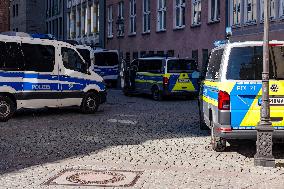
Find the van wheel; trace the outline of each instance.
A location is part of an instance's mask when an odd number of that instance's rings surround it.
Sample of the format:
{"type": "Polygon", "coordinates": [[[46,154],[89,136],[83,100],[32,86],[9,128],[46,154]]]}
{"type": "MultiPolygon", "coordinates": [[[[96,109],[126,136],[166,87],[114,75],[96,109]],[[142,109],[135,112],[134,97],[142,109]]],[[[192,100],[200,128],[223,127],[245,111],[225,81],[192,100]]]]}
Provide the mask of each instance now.
{"type": "Polygon", "coordinates": [[[158,88],[156,86],[152,91],[152,96],[153,100],[157,101],[161,101],[162,99],[162,95],[158,88]]]}
{"type": "Polygon", "coordinates": [[[0,122],[5,122],[7,121],[12,117],[16,110],[16,106],[14,102],[8,97],[4,96],[0,96],[0,122]]]}
{"type": "Polygon", "coordinates": [[[214,133],[214,127],[212,127],[211,130],[211,145],[213,150],[217,152],[222,152],[226,150],[226,140],[220,137],[216,137],[214,133]]]}
{"type": "Polygon", "coordinates": [[[86,114],[92,114],[96,112],[97,112],[99,105],[99,98],[97,94],[92,92],[88,92],[90,93],[87,93],[83,99],[81,107],[81,111],[86,114]]]}
{"type": "Polygon", "coordinates": [[[202,119],[201,117],[200,120],[200,130],[210,130],[208,126],[206,124],[202,119]]]}

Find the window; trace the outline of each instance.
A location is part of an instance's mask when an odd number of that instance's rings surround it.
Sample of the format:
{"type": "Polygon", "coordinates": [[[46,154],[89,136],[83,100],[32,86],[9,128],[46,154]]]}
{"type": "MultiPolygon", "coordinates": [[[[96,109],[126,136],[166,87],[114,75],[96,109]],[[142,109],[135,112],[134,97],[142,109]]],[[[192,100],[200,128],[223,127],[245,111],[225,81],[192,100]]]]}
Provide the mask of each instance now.
{"type": "Polygon", "coordinates": [[[185,0],[175,0],[175,27],[176,29],[185,27],[185,0]]]}
{"type": "Polygon", "coordinates": [[[33,44],[22,44],[22,48],[24,56],[25,64],[25,71],[47,72],[51,72],[54,70],[55,58],[55,49],[53,46],[49,46],[33,44]]]}
{"type": "Polygon", "coordinates": [[[257,12],[257,5],[256,0],[245,0],[244,3],[244,21],[247,23],[254,23],[256,22],[257,12]]]}
{"type": "Polygon", "coordinates": [[[172,57],[174,57],[175,53],[175,51],[173,50],[168,50],[167,52],[167,56],[172,57]]]}
{"type": "Polygon", "coordinates": [[[162,60],[154,60],[156,59],[149,60],[145,60],[141,59],[143,60],[139,60],[139,64],[138,69],[139,72],[144,72],[157,73],[161,73],[163,71],[162,64],[162,60]]]}
{"type": "MultiPolygon", "coordinates": [[[[270,19],[272,19],[272,20],[276,18],[276,0],[268,0],[270,3],[270,19]]],[[[260,0],[260,18],[262,22],[264,19],[264,0],[260,0]]]]}
{"type": "Polygon", "coordinates": [[[98,53],[95,53],[95,65],[100,66],[113,66],[118,65],[119,61],[119,58],[117,53],[111,52],[102,52],[98,53]]]}
{"type": "Polygon", "coordinates": [[[23,55],[21,49],[20,44],[14,43],[8,43],[0,42],[0,68],[1,70],[10,71],[19,71],[23,70],[24,65],[23,62],[24,62],[23,55]]]}
{"type": "Polygon", "coordinates": [[[192,53],[192,59],[194,59],[197,63],[198,61],[198,50],[193,50],[192,53]]]}
{"type": "Polygon", "coordinates": [[[178,59],[174,60],[169,60],[167,63],[167,73],[188,73],[192,72],[197,69],[197,65],[195,60],[178,59]]]}
{"type": "MultiPolygon", "coordinates": [[[[256,47],[237,47],[232,49],[229,60],[227,75],[227,79],[242,80],[261,80],[262,78],[263,51],[263,46],[258,46],[256,47]]],[[[284,58],[283,53],[284,55],[284,47],[270,47],[270,58],[269,62],[270,66],[270,79],[284,79],[284,68],[283,64],[284,58]]]]}
{"type": "Polygon", "coordinates": [[[164,51],[157,51],[157,55],[164,56],[164,51]]]}
{"type": "Polygon", "coordinates": [[[284,18],[284,0],[280,0],[279,3],[279,17],[284,18]]]}
{"type": "Polygon", "coordinates": [[[166,0],[157,0],[158,2],[158,7],[157,11],[158,9],[157,22],[157,31],[165,31],[166,29],[166,0]]]}
{"type": "Polygon", "coordinates": [[[138,52],[133,52],[133,60],[134,60],[138,58],[138,52]]]}
{"type": "Polygon", "coordinates": [[[87,66],[83,61],[76,51],[72,49],[68,48],[62,48],[61,52],[62,56],[63,64],[65,68],[76,71],[83,73],[86,73],[87,69],[87,66]]]}
{"type": "Polygon", "coordinates": [[[224,49],[219,49],[221,50],[216,50],[213,52],[212,53],[209,61],[208,68],[206,76],[206,79],[216,80],[219,79],[220,75],[219,74],[220,66],[222,61],[222,57],[223,55],[224,49]]]}
{"type": "Polygon", "coordinates": [[[201,0],[192,0],[192,25],[200,25],[201,23],[201,0]]]}
{"type": "Polygon", "coordinates": [[[15,14],[16,9],[15,11],[15,5],[13,5],[13,17],[15,17],[16,13],[15,14]]]}
{"type": "Polygon", "coordinates": [[[140,53],[140,57],[142,57],[142,58],[146,55],[146,51],[141,51],[140,53]]]}
{"type": "Polygon", "coordinates": [[[209,0],[208,5],[209,8],[208,9],[209,17],[208,15],[209,21],[210,22],[219,21],[220,19],[220,0],[209,0]]]}
{"type": "Polygon", "coordinates": [[[136,0],[130,0],[130,34],[136,34],[136,0]]]}
{"type": "Polygon", "coordinates": [[[18,4],[16,4],[16,16],[18,16],[18,4]]]}
{"type": "Polygon", "coordinates": [[[88,68],[91,64],[90,51],[87,49],[77,49],[77,50],[81,55],[84,59],[88,65],[88,68]]]}
{"type": "Polygon", "coordinates": [[[241,0],[231,0],[231,9],[230,7],[231,13],[231,25],[236,26],[236,25],[240,25],[241,21],[241,0]]]}
{"type": "MultiPolygon", "coordinates": [[[[118,18],[120,18],[124,23],[124,2],[122,1],[121,0],[118,4],[118,18]]],[[[124,26],[118,26],[123,28],[119,28],[121,29],[119,31],[122,33],[118,33],[118,36],[123,36],[124,34],[124,26]]]]}
{"type": "Polygon", "coordinates": [[[108,7],[107,9],[108,19],[107,17],[108,21],[108,36],[109,38],[113,37],[113,12],[112,5],[108,7]]]}
{"type": "Polygon", "coordinates": [[[151,19],[150,12],[151,14],[150,7],[150,0],[143,0],[143,33],[149,33],[150,31],[150,25],[151,19]]]}

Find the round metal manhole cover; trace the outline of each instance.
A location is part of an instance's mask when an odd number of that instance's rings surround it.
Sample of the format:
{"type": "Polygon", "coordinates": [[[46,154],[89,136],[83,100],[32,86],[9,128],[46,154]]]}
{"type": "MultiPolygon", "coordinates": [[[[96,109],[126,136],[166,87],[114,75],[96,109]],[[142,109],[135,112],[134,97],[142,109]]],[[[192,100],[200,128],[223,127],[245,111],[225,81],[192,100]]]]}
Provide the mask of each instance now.
{"type": "Polygon", "coordinates": [[[110,172],[80,172],[82,173],[77,173],[66,178],[66,180],[73,183],[86,185],[95,184],[102,185],[113,184],[117,182],[123,181],[126,177],[126,176],[120,173],[110,172]]]}

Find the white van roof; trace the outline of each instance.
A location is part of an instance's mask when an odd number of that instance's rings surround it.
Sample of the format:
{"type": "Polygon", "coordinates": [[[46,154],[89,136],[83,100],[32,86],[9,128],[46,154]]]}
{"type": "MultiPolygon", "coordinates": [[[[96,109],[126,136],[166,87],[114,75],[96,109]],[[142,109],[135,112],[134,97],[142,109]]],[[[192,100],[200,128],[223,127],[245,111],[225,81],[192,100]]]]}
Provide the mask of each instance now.
{"type": "MultiPolygon", "coordinates": [[[[217,47],[212,50],[216,50],[218,49],[228,47],[226,46],[233,47],[238,47],[253,46],[261,46],[263,45],[263,41],[248,41],[244,42],[236,42],[224,44],[217,47]]],[[[269,44],[279,45],[281,46],[283,45],[284,47],[284,41],[271,40],[270,42],[269,40],[269,44]]]]}
{"type": "Polygon", "coordinates": [[[13,36],[1,35],[0,33],[0,41],[5,42],[16,42],[20,43],[20,42],[24,43],[39,44],[46,45],[61,46],[65,47],[74,48],[74,46],[68,43],[60,41],[55,40],[43,39],[37,38],[25,37],[13,36]]]}

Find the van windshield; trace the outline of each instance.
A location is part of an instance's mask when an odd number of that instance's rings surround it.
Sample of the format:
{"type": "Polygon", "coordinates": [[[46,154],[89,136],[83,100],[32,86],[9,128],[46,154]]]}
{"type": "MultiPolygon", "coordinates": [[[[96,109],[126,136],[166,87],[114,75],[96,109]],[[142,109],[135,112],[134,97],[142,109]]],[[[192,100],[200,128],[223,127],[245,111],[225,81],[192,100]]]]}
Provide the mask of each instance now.
{"type": "Polygon", "coordinates": [[[77,49],[78,51],[81,55],[88,65],[88,67],[91,65],[90,52],[89,50],[85,49],[77,49]]]}
{"type": "Polygon", "coordinates": [[[119,60],[118,55],[116,52],[98,52],[100,53],[96,53],[94,54],[95,60],[95,65],[100,66],[114,66],[119,64],[119,60]]]}
{"type": "MultiPolygon", "coordinates": [[[[231,53],[229,59],[227,74],[227,79],[238,80],[262,80],[263,60],[263,46],[252,46],[250,47],[236,47],[231,49],[231,53]]],[[[269,52],[270,58],[269,63],[270,75],[270,79],[284,79],[284,47],[280,46],[269,47],[269,52]]]]}
{"type": "Polygon", "coordinates": [[[177,60],[169,60],[167,63],[167,72],[169,73],[173,73],[192,72],[196,70],[197,69],[197,65],[195,61],[196,60],[175,59],[177,60]]]}

